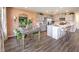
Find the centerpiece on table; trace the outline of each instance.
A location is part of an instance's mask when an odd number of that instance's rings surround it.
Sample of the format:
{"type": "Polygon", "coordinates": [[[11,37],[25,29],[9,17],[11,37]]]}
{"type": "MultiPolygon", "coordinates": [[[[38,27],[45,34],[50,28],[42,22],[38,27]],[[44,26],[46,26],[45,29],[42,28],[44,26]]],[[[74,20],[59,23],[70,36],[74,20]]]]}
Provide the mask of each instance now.
{"type": "Polygon", "coordinates": [[[16,31],[16,39],[22,39],[24,34],[23,35],[24,30],[23,32],[24,29],[29,27],[32,23],[31,19],[26,19],[28,18],[24,16],[20,16],[19,19],[19,28],[18,28],[14,31],[16,31]]]}

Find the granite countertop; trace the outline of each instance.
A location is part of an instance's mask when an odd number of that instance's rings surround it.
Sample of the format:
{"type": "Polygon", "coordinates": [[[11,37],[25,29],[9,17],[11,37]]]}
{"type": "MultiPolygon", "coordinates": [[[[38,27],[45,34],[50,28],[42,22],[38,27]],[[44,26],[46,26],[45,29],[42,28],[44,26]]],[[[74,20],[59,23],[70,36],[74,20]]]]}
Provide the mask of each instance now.
{"type": "Polygon", "coordinates": [[[55,22],[54,26],[63,27],[63,28],[74,25],[72,22],[55,22]]]}

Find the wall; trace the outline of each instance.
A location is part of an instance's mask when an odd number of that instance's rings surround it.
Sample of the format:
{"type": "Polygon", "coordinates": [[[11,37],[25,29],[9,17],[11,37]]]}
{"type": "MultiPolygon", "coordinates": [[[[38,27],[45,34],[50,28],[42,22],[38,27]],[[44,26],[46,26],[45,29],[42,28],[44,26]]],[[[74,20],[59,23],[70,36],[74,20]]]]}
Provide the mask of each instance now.
{"type": "Polygon", "coordinates": [[[37,13],[26,10],[19,9],[15,8],[8,7],[6,8],[7,20],[7,35],[9,36],[13,36],[13,29],[18,27],[18,20],[19,22],[18,18],[20,15],[20,14],[24,14],[28,16],[28,18],[31,18],[34,25],[36,23],[37,15],[37,13]],[[14,24],[14,18],[13,20],[14,16],[18,17],[16,19],[16,22],[14,24]]]}
{"type": "Polygon", "coordinates": [[[75,20],[77,29],[79,29],[79,13],[75,13],[75,20]]]}

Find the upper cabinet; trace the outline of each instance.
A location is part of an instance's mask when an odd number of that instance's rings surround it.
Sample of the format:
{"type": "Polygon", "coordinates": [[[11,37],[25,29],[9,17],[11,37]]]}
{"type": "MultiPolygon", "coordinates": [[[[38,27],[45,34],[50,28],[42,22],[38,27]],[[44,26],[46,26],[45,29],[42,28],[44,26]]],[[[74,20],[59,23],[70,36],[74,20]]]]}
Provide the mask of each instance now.
{"type": "Polygon", "coordinates": [[[62,19],[68,21],[74,21],[74,16],[76,15],[72,14],[68,13],[69,14],[63,13],[61,14],[54,15],[53,19],[56,21],[60,21],[62,19]]]}

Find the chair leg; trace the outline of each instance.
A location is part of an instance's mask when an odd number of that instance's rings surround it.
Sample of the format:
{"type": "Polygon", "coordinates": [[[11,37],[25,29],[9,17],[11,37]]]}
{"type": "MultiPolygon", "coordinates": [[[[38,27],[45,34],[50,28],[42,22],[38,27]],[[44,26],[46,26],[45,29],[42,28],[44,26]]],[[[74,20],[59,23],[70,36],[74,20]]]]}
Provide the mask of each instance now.
{"type": "Polygon", "coordinates": [[[66,34],[66,41],[70,40],[71,35],[69,31],[67,31],[66,34]]]}

